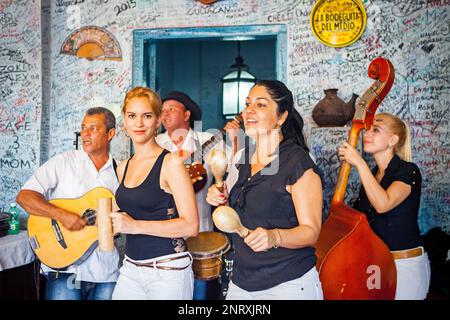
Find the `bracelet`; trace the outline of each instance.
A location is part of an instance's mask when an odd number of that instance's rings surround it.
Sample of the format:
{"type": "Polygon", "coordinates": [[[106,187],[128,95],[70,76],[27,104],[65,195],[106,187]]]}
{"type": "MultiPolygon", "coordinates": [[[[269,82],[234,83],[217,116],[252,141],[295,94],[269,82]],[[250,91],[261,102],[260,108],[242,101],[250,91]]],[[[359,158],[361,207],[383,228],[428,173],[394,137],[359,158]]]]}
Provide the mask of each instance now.
{"type": "Polygon", "coordinates": [[[280,230],[277,228],[273,229],[275,230],[279,237],[280,238],[276,237],[277,239],[277,243],[272,247],[276,249],[277,248],[281,245],[281,243],[282,239],[280,230]]]}

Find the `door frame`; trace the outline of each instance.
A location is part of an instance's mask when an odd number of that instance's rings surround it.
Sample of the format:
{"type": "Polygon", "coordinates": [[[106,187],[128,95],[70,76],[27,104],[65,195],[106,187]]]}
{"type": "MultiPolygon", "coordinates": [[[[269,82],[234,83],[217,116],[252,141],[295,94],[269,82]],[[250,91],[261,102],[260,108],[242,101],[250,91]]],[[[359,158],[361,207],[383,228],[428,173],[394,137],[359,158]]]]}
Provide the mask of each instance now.
{"type": "Polygon", "coordinates": [[[275,38],[275,63],[276,79],[286,83],[287,77],[287,29],[286,25],[272,25],[254,25],[232,26],[208,27],[168,28],[143,29],[133,30],[132,74],[132,86],[148,86],[155,90],[156,78],[156,48],[158,41],[167,40],[206,40],[233,41],[254,40],[268,38],[275,38]],[[149,43],[148,52],[144,52],[145,43],[149,43]],[[149,68],[144,68],[147,63],[149,68]],[[148,69],[148,72],[143,71],[148,69]]]}

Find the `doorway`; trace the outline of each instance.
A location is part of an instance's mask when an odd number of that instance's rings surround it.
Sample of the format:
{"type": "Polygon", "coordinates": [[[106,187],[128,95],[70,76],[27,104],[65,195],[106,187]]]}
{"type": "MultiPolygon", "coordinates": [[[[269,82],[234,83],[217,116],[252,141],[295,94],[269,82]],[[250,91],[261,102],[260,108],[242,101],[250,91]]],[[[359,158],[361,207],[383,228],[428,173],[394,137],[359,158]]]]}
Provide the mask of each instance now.
{"type": "Polygon", "coordinates": [[[172,90],[183,91],[189,95],[198,103],[202,110],[202,131],[212,128],[220,128],[224,126],[226,121],[222,113],[222,85],[220,79],[229,72],[237,53],[238,41],[240,45],[240,53],[252,74],[258,79],[277,79],[281,81],[286,81],[286,56],[287,52],[286,25],[254,25],[252,26],[193,28],[134,30],[133,66],[132,86],[147,86],[158,92],[162,97],[172,90]]]}

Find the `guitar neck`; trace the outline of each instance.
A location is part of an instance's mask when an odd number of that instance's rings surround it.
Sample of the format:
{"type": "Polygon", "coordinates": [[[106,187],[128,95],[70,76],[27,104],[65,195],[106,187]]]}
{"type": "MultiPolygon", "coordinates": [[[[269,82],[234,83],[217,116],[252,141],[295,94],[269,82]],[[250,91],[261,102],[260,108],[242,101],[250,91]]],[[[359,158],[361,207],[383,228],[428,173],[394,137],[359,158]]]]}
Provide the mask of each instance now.
{"type": "Polygon", "coordinates": [[[202,150],[206,150],[205,153],[210,151],[217,143],[223,140],[223,136],[227,133],[226,132],[224,129],[220,129],[220,132],[215,134],[209,139],[202,144],[201,148],[202,150]]]}
{"type": "MultiPolygon", "coordinates": [[[[213,147],[221,141],[223,140],[223,136],[227,135],[226,134],[226,130],[222,127],[219,132],[214,135],[209,139],[202,144],[200,150],[196,150],[194,153],[194,159],[196,160],[200,158],[200,160],[202,159],[203,155],[207,154],[213,147]]],[[[239,114],[235,116],[234,120],[241,122],[242,118],[241,114],[239,114]]]]}
{"type": "Polygon", "coordinates": [[[219,133],[217,133],[214,135],[209,139],[202,144],[200,149],[195,150],[194,155],[193,153],[194,159],[194,160],[198,160],[201,161],[203,157],[203,155],[207,154],[216,144],[223,140],[223,135],[225,134],[225,130],[221,129],[219,133]]]}

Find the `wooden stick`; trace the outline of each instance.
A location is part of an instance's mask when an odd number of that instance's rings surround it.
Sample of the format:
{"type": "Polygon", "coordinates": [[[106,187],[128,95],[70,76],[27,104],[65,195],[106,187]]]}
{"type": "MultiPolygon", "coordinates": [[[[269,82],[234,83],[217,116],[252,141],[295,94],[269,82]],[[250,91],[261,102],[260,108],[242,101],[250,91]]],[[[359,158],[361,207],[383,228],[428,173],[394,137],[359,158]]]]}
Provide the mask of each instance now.
{"type": "Polygon", "coordinates": [[[111,217],[110,219],[110,214],[112,211],[112,198],[98,198],[97,222],[99,234],[99,251],[106,252],[112,252],[114,249],[113,231],[111,217]]]}

